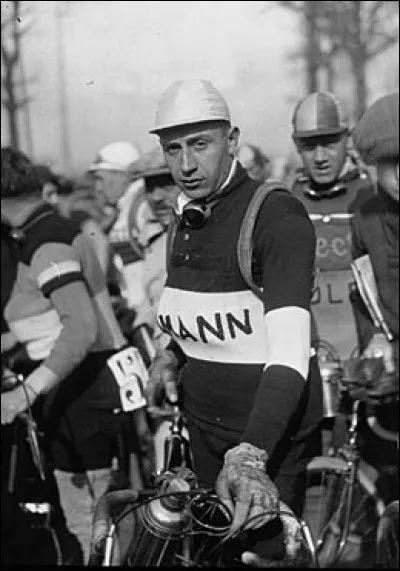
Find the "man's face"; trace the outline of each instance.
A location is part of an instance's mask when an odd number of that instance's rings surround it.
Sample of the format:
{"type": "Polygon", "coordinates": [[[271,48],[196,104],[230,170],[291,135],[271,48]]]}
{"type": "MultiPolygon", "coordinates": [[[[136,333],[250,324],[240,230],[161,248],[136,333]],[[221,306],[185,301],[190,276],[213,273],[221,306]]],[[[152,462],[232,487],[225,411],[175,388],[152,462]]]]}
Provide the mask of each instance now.
{"type": "Polygon", "coordinates": [[[238,142],[238,130],[216,122],[207,122],[173,128],[160,134],[160,140],[168,167],[175,182],[185,195],[191,199],[199,199],[207,197],[215,192],[220,187],[227,177],[232,163],[232,158],[238,142]]]}
{"type": "Polygon", "coordinates": [[[129,185],[129,179],[128,174],[124,171],[98,170],[93,173],[94,191],[99,195],[100,199],[104,197],[108,204],[115,205],[124,194],[129,185]]]}
{"type": "Polygon", "coordinates": [[[338,178],[345,163],[347,148],[347,133],[336,135],[328,135],[305,138],[296,141],[296,146],[308,175],[315,183],[323,185],[333,184],[338,178]]]}
{"type": "Polygon", "coordinates": [[[377,170],[377,177],[378,181],[384,190],[395,200],[399,203],[399,158],[394,160],[379,161],[376,168],[377,170]]]}
{"type": "Polygon", "coordinates": [[[158,220],[164,225],[169,225],[173,217],[173,211],[176,206],[177,198],[180,192],[179,187],[171,182],[167,184],[162,184],[162,181],[158,182],[156,179],[152,184],[148,196],[149,201],[158,220]]]}

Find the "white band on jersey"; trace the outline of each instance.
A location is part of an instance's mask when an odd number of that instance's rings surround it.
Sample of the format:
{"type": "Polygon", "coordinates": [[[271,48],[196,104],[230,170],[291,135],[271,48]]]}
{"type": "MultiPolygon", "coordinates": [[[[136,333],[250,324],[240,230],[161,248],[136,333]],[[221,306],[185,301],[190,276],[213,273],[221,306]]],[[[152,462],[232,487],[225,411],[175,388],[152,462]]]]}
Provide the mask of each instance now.
{"type": "Polygon", "coordinates": [[[298,371],[305,380],[308,376],[310,353],[311,325],[310,314],[306,309],[294,306],[289,306],[270,311],[264,317],[266,333],[267,359],[264,370],[271,365],[281,365],[289,367],[298,371]]]}

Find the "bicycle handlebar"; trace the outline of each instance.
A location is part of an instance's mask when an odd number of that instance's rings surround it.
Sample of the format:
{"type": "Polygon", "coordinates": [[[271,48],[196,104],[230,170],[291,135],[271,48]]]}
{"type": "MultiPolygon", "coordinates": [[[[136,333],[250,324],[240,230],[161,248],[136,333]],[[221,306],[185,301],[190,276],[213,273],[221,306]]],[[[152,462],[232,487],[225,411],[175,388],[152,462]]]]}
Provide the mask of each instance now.
{"type": "MultiPolygon", "coordinates": [[[[155,500],[161,495],[158,489],[136,491],[127,489],[108,492],[101,497],[96,506],[93,522],[90,553],[89,566],[102,565],[108,565],[111,561],[106,562],[108,551],[107,546],[109,541],[113,541],[117,523],[111,520],[112,510],[117,507],[131,504],[140,506],[144,502],[155,500]]],[[[297,518],[292,511],[284,502],[280,501],[278,513],[270,516],[277,516],[281,519],[285,539],[287,560],[292,561],[296,558],[301,542],[304,541],[312,559],[316,561],[315,546],[309,529],[304,520],[297,518]]],[[[197,494],[208,494],[208,490],[194,489],[190,495],[197,494]]],[[[225,538],[234,537],[229,532],[225,538]]]]}

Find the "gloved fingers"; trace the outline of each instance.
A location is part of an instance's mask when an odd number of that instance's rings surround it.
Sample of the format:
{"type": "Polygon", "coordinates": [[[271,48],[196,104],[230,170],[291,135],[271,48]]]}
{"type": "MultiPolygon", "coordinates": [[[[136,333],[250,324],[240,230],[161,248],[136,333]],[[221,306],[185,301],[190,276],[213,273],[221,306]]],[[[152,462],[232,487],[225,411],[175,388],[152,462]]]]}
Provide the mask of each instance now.
{"type": "Polygon", "coordinates": [[[251,508],[249,513],[248,520],[244,528],[245,530],[254,529],[258,529],[274,518],[279,514],[279,502],[277,497],[264,493],[254,493],[252,497],[251,508]]]}
{"type": "MultiPolygon", "coordinates": [[[[282,522],[284,534],[285,535],[286,551],[287,556],[290,560],[294,560],[296,558],[303,543],[303,534],[301,526],[298,520],[294,517],[290,515],[282,514],[281,513],[280,518],[282,522]]],[[[292,513],[292,512],[288,506],[282,502],[280,502],[280,507],[281,511],[292,513]]]]}
{"type": "Polygon", "coordinates": [[[302,545],[302,541],[297,534],[293,534],[285,530],[286,541],[286,551],[288,560],[293,561],[295,560],[300,550],[302,545]]]}
{"type": "Polygon", "coordinates": [[[246,551],[242,553],[241,558],[242,562],[246,565],[251,567],[262,568],[272,567],[271,562],[250,551],[246,551]]]}
{"type": "Polygon", "coordinates": [[[234,517],[233,521],[231,525],[231,531],[234,532],[241,528],[245,525],[250,513],[251,509],[251,495],[249,495],[247,491],[243,493],[239,493],[235,500],[234,507],[234,517]]]}
{"type": "Polygon", "coordinates": [[[169,403],[174,405],[178,403],[178,390],[176,382],[171,378],[165,382],[165,392],[166,398],[169,403]]]}
{"type": "Polygon", "coordinates": [[[393,355],[391,351],[384,351],[383,356],[383,361],[386,373],[390,374],[394,373],[396,369],[394,360],[393,355]]]}
{"type": "Polygon", "coordinates": [[[215,490],[217,495],[220,501],[224,504],[231,514],[234,514],[234,504],[231,493],[229,483],[223,472],[218,476],[216,483],[215,490]]]}
{"type": "Polygon", "coordinates": [[[156,394],[155,396],[157,384],[154,381],[150,379],[147,383],[145,387],[144,392],[147,403],[148,409],[155,407],[156,407],[156,394]]]}
{"type": "Polygon", "coordinates": [[[159,406],[165,397],[169,399],[171,403],[175,404],[178,400],[178,392],[176,382],[176,372],[170,368],[155,367],[154,369],[150,371],[150,377],[145,389],[145,394],[148,405],[150,408],[159,406]]]}

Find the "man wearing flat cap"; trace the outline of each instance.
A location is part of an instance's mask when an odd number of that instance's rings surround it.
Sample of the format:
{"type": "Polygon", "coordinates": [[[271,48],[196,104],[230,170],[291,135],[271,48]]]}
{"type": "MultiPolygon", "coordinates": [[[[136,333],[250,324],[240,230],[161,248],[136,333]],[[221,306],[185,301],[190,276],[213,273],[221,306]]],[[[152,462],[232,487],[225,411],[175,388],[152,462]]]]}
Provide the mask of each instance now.
{"type": "MultiPolygon", "coordinates": [[[[354,143],[364,162],[375,168],[377,180],[377,194],[364,203],[354,215],[352,240],[353,246],[352,255],[355,263],[368,260],[377,286],[378,305],[382,316],[382,321],[378,326],[359,296],[353,298],[355,314],[359,331],[361,352],[367,357],[382,358],[386,374],[380,378],[378,389],[382,391],[398,393],[399,384],[399,93],[391,93],[376,100],[366,111],[356,127],[354,134],[354,143]]],[[[398,463],[398,443],[386,441],[369,432],[361,449],[364,458],[378,470],[379,476],[376,487],[386,503],[399,498],[398,463]]],[[[379,423],[392,431],[398,432],[399,422],[398,400],[392,401],[374,409],[379,423]]]]}
{"type": "Polygon", "coordinates": [[[353,222],[353,258],[357,259],[361,256],[369,254],[379,292],[379,301],[382,313],[391,335],[385,334],[380,327],[376,327],[371,319],[356,313],[360,325],[361,347],[369,357],[377,352],[383,355],[387,372],[392,373],[398,365],[399,313],[399,93],[394,93],[379,99],[367,110],[356,127],[354,135],[355,145],[365,163],[375,167],[378,181],[376,195],[365,203],[355,215],[353,222]]]}

